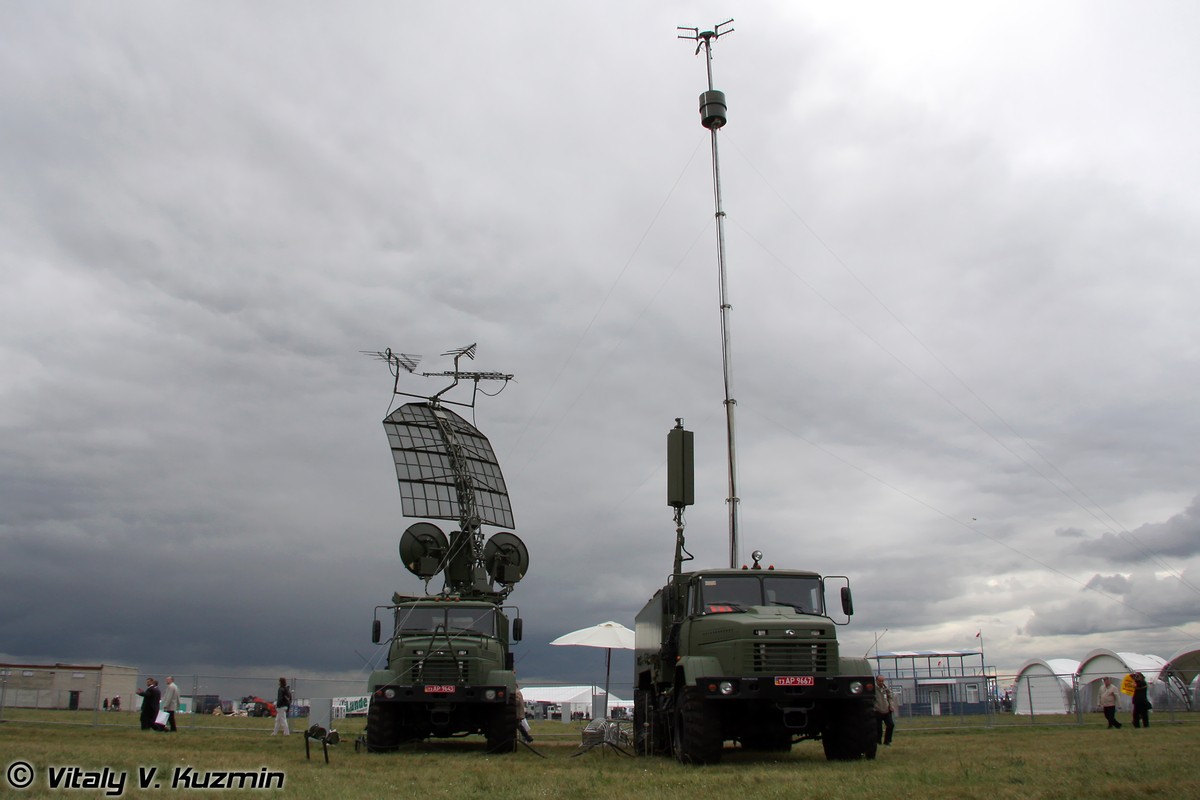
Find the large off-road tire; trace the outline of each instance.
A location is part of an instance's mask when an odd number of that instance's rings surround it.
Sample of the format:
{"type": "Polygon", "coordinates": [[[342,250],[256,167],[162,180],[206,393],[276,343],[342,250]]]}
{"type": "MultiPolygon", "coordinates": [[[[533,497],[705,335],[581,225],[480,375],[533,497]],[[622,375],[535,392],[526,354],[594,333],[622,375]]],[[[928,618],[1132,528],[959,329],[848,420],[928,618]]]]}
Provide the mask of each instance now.
{"type": "Polygon", "coordinates": [[[682,763],[700,765],[717,763],[720,759],[723,745],[720,722],[711,703],[707,701],[698,687],[683,687],[680,693],[672,733],[673,748],[676,759],[682,763]]]}
{"type": "Polygon", "coordinates": [[[847,761],[865,758],[869,760],[875,758],[877,749],[876,731],[873,709],[868,705],[849,705],[830,708],[827,726],[821,738],[827,760],[847,761]]]}
{"type": "Polygon", "coordinates": [[[366,744],[368,752],[388,752],[396,750],[400,742],[399,731],[399,709],[392,705],[373,702],[369,704],[367,720],[366,735],[367,740],[366,744]]]}
{"type": "Polygon", "coordinates": [[[511,753],[516,750],[518,717],[515,700],[511,700],[500,706],[495,707],[485,728],[485,734],[487,742],[487,749],[489,753],[511,753]]]}

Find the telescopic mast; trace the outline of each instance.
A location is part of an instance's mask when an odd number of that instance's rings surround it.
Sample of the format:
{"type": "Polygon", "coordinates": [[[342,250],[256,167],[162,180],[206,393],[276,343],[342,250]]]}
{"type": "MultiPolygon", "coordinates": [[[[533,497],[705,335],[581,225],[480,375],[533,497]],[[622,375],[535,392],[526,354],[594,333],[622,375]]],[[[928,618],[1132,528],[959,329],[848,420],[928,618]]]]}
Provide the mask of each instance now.
{"type": "Polygon", "coordinates": [[[707,31],[679,26],[678,38],[697,41],[696,54],[703,50],[706,57],[708,89],[699,96],[699,107],[702,123],[710,132],[717,246],[722,357],[727,440],[728,484],[727,507],[729,531],[729,554],[730,568],[737,568],[739,560],[739,509],[735,425],[736,401],[734,397],[731,355],[730,305],[726,273],[726,253],[724,229],[725,213],[723,209],[717,132],[726,124],[727,106],[724,93],[713,88],[711,45],[714,40],[733,31],[732,18],[707,31]]]}

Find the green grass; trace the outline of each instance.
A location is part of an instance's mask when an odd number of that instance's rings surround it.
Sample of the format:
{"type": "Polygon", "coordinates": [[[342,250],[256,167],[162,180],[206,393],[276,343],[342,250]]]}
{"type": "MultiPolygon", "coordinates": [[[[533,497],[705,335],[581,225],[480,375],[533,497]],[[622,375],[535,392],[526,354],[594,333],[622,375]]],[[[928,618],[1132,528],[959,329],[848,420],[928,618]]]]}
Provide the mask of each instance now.
{"type": "MultiPolygon", "coordinates": [[[[425,743],[391,754],[356,753],[352,743],[363,727],[362,719],[338,721],[344,743],[332,748],[327,766],[317,745],[307,762],[297,723],[290,738],[269,737],[272,720],[189,717],[178,734],[141,732],[132,713],[98,715],[101,725],[79,725],[81,712],[6,711],[0,730],[1,767],[21,760],[33,765],[39,775],[31,788],[15,796],[0,775],[0,795],[27,797],[100,796],[99,792],[61,792],[46,788],[47,768],[67,766],[127,772],[126,796],[168,794],[167,788],[141,793],[135,787],[138,767],[155,767],[165,788],[173,768],[189,766],[200,772],[223,770],[258,772],[261,767],[285,773],[283,796],[298,798],[376,797],[429,799],[574,797],[617,798],[676,797],[703,800],[815,797],[830,800],[867,797],[976,798],[991,800],[1038,798],[1176,798],[1200,796],[1200,771],[1195,754],[1200,743],[1200,718],[1180,714],[1178,724],[1157,723],[1150,730],[1105,731],[1100,715],[1089,715],[1088,725],[1009,725],[990,729],[898,727],[896,741],[872,762],[832,763],[825,761],[819,743],[803,742],[781,758],[728,749],[720,766],[685,767],[663,758],[632,758],[598,748],[573,758],[580,741],[580,725],[551,722],[534,723],[535,745],[545,759],[523,748],[511,756],[486,755],[481,737],[425,743]]],[[[223,792],[190,792],[189,796],[220,796],[223,792]]]]}

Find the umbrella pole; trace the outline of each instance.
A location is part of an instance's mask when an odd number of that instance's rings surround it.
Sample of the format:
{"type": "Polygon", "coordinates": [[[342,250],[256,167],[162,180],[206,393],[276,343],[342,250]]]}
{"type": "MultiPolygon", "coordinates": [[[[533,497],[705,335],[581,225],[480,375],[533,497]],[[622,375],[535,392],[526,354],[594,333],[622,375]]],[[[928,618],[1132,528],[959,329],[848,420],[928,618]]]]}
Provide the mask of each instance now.
{"type": "Polygon", "coordinates": [[[604,719],[607,719],[609,696],[609,687],[611,658],[611,648],[606,648],[606,679],[605,688],[604,711],[604,719]]]}

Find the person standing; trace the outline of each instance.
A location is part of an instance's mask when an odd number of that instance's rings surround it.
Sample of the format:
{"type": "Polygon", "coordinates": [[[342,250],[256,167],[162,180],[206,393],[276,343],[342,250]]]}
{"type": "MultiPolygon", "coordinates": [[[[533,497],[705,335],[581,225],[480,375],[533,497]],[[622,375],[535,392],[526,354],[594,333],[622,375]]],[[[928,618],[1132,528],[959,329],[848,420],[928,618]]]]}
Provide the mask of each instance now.
{"type": "Polygon", "coordinates": [[[883,675],[876,676],[874,708],[877,724],[877,743],[890,746],[893,737],[894,727],[894,712],[898,709],[892,690],[887,685],[883,675]]]}
{"type": "Polygon", "coordinates": [[[1107,676],[1103,678],[1103,684],[1100,691],[1100,705],[1106,720],[1108,729],[1119,729],[1123,726],[1116,718],[1116,713],[1118,693],[1118,689],[1116,685],[1112,683],[1111,679],[1107,676]]]}
{"type": "Polygon", "coordinates": [[[290,735],[287,719],[288,710],[290,706],[292,698],[290,689],[285,678],[281,677],[279,680],[279,686],[277,690],[275,723],[272,736],[281,732],[285,736],[290,735]]]}
{"type": "Polygon", "coordinates": [[[176,732],[176,713],[179,707],[180,698],[178,689],[174,681],[173,676],[167,676],[166,681],[166,687],[162,695],[161,709],[168,713],[168,722],[167,729],[172,732],[176,732]]]}
{"type": "Polygon", "coordinates": [[[1141,727],[1149,728],[1149,713],[1151,706],[1148,697],[1148,684],[1143,674],[1135,671],[1132,676],[1134,683],[1134,690],[1132,696],[1133,725],[1135,729],[1141,727]]]}
{"type": "Polygon", "coordinates": [[[135,692],[143,698],[140,713],[141,730],[153,730],[156,723],[156,718],[160,709],[160,692],[157,686],[157,681],[153,678],[147,678],[145,688],[135,692]]]}

